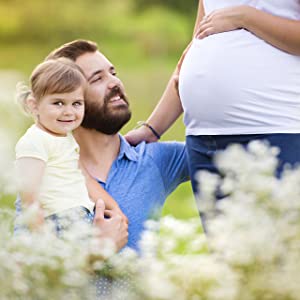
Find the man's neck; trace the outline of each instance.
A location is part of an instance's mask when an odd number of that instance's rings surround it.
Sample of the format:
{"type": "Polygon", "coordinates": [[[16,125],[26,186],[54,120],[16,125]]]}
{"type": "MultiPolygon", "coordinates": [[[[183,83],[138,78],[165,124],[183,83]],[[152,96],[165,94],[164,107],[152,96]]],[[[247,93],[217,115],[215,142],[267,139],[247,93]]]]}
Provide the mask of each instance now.
{"type": "Polygon", "coordinates": [[[108,135],[104,134],[92,129],[86,129],[82,127],[78,127],[74,132],[74,136],[76,140],[80,147],[80,159],[83,164],[91,176],[95,177],[102,181],[106,181],[109,171],[113,162],[118,156],[120,149],[120,139],[118,134],[112,135],[108,135]]]}

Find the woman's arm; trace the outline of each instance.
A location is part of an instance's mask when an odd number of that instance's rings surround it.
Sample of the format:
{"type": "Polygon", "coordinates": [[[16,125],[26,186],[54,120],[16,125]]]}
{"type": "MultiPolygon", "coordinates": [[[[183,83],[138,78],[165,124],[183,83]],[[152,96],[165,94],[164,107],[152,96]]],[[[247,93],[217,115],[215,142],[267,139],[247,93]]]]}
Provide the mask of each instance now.
{"type": "MultiPolygon", "coordinates": [[[[146,123],[153,127],[158,134],[161,135],[172,125],[181,114],[183,110],[177,90],[176,85],[177,75],[174,73],[170,79],[164,92],[159,102],[152,113],[148,119],[146,123]]],[[[159,139],[157,137],[148,126],[142,126],[137,129],[132,130],[125,135],[126,140],[132,145],[136,145],[142,141],[151,142],[155,142],[159,139]]]]}
{"type": "Polygon", "coordinates": [[[204,5],[203,4],[203,0],[199,0],[198,3],[198,8],[197,15],[194,27],[193,36],[194,37],[196,35],[198,27],[200,23],[205,15],[204,5]]]}
{"type": "Polygon", "coordinates": [[[237,6],[216,10],[205,16],[199,24],[198,29],[196,29],[196,37],[201,39],[213,34],[243,28],[251,32],[275,47],[294,55],[300,55],[300,21],[275,16],[250,6],[242,5],[244,6],[237,6]]]}
{"type": "MultiPolygon", "coordinates": [[[[176,68],[171,77],[161,98],[159,102],[150,116],[147,120],[146,124],[147,123],[154,128],[156,132],[160,135],[167,131],[182,113],[183,111],[181,103],[178,92],[178,77],[181,65],[184,58],[190,46],[190,43],[183,53],[178,63],[176,68]]],[[[156,142],[158,139],[153,133],[147,126],[143,126],[127,133],[125,137],[130,144],[135,145],[142,141],[151,142],[156,142]]],[[[194,33],[196,32],[197,25],[204,16],[204,12],[202,0],[199,0],[197,16],[195,24],[194,33]]]]}
{"type": "Polygon", "coordinates": [[[82,171],[84,176],[85,176],[86,185],[88,190],[89,196],[96,204],[97,199],[101,199],[104,201],[106,210],[110,210],[114,211],[119,214],[126,223],[128,223],[128,219],[127,218],[121,210],[118,204],[100,185],[88,172],[82,163],[79,162],[79,166],[82,171]]]}
{"type": "Polygon", "coordinates": [[[45,162],[41,160],[34,158],[25,157],[17,159],[16,164],[16,169],[18,181],[18,188],[20,195],[21,200],[25,208],[37,207],[36,217],[35,220],[31,220],[30,224],[26,224],[32,229],[38,227],[44,223],[44,215],[38,199],[41,184],[45,169],[45,162]],[[30,175],[28,174],[28,170],[30,170],[30,175]]]}

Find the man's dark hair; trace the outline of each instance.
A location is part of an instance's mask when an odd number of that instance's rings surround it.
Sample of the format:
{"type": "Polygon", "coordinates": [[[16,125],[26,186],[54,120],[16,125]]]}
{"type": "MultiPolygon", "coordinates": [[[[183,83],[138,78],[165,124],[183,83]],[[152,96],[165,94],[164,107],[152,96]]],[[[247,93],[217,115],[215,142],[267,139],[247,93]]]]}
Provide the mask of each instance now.
{"type": "Polygon", "coordinates": [[[69,42],[54,50],[47,56],[45,60],[54,59],[61,58],[59,57],[64,57],[74,61],[80,56],[86,53],[93,53],[97,51],[98,49],[97,44],[94,42],[86,40],[76,40],[69,42]]]}

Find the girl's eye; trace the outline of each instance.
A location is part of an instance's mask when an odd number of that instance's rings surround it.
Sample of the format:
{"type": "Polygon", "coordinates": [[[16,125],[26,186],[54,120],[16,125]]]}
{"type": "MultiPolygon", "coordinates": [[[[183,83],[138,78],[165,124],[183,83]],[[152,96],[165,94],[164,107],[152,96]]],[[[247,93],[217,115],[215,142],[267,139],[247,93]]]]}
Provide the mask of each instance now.
{"type": "Polygon", "coordinates": [[[53,104],[59,106],[63,106],[63,102],[61,101],[56,101],[58,102],[54,102],[53,104]]]}
{"type": "Polygon", "coordinates": [[[73,103],[73,106],[76,106],[74,107],[78,106],[82,106],[83,104],[83,102],[82,102],[77,101],[73,103]]]}

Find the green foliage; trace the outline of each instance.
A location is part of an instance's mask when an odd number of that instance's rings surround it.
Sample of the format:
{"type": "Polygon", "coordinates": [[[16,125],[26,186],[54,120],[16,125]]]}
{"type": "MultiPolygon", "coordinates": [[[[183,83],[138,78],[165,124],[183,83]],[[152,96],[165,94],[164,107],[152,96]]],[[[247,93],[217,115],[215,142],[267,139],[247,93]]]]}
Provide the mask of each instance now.
{"type": "Polygon", "coordinates": [[[122,15],[127,8],[127,1],[115,1],[113,9],[110,11],[111,6],[107,0],[97,1],[86,0],[88,1],[75,0],[71,2],[55,0],[45,2],[36,0],[26,1],[26,6],[22,1],[17,0],[6,2],[1,2],[1,18],[3,24],[1,34],[1,40],[8,42],[13,42],[17,43],[29,41],[44,42],[50,43],[67,37],[71,40],[81,36],[90,36],[93,28],[93,34],[106,37],[110,35],[109,24],[114,22],[108,22],[110,17],[112,19],[118,14],[122,15]]]}
{"type": "Polygon", "coordinates": [[[140,10],[159,5],[168,8],[166,9],[171,9],[178,12],[183,13],[194,16],[197,8],[198,1],[196,0],[184,0],[186,1],[178,0],[163,0],[165,1],[157,0],[135,0],[135,4],[137,9],[140,10]]]}
{"type": "Polygon", "coordinates": [[[180,13],[169,12],[167,9],[153,7],[149,10],[141,12],[134,11],[132,0],[115,0],[112,4],[109,0],[96,1],[86,0],[63,1],[55,0],[45,2],[36,0],[26,1],[26,6],[19,0],[7,2],[0,2],[0,41],[4,44],[11,44],[15,45],[32,43],[37,44],[42,44],[46,43],[51,45],[60,44],[66,41],[82,37],[99,41],[101,46],[102,41],[118,41],[119,44],[133,43],[139,50],[146,54],[153,54],[160,55],[180,52],[190,37],[189,20],[180,13]]]}
{"type": "Polygon", "coordinates": [[[152,55],[168,56],[183,50],[183,45],[186,45],[190,36],[190,28],[182,15],[173,13],[158,7],[154,7],[145,11],[137,17],[136,22],[137,27],[135,31],[135,39],[144,53],[152,55]]]}

